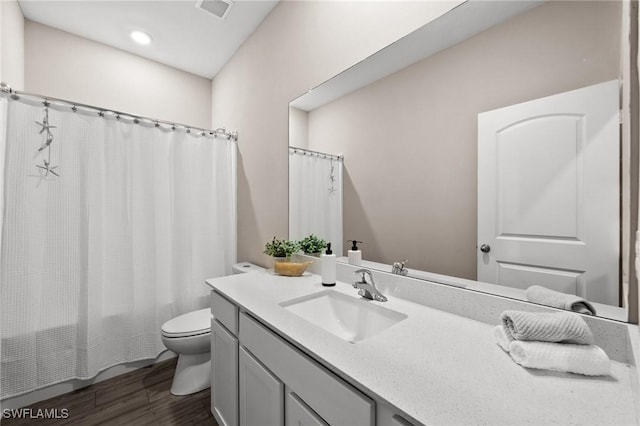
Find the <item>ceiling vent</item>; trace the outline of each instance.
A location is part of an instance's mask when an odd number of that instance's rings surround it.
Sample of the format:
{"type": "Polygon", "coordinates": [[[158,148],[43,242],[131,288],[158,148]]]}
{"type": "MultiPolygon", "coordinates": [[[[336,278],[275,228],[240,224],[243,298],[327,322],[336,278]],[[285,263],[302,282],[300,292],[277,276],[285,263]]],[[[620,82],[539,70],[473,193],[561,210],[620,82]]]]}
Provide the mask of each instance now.
{"type": "Polygon", "coordinates": [[[196,7],[205,11],[215,16],[220,19],[225,19],[229,12],[233,4],[233,0],[198,0],[196,6],[196,7]]]}

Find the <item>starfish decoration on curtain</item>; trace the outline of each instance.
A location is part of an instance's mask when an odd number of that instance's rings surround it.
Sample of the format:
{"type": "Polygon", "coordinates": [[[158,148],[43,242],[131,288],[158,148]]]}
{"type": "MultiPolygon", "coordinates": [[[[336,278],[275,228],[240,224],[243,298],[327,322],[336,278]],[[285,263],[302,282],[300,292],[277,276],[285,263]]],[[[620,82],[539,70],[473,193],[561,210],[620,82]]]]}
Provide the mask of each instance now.
{"type": "Polygon", "coordinates": [[[47,138],[53,138],[53,136],[50,129],[56,128],[56,126],[52,126],[49,122],[48,113],[48,108],[49,107],[45,108],[45,116],[42,121],[43,122],[34,122],[37,124],[41,127],[39,134],[41,134],[46,131],[47,133],[47,138]]]}
{"type": "Polygon", "coordinates": [[[329,178],[331,185],[328,189],[329,195],[330,197],[334,195],[336,191],[335,184],[334,186],[335,181],[334,170],[335,170],[335,166],[332,159],[330,163],[330,167],[331,167],[330,171],[329,178]]]}
{"type": "Polygon", "coordinates": [[[51,166],[49,162],[47,160],[43,160],[43,165],[36,165],[37,168],[44,170],[44,176],[48,176],[49,174],[50,173],[56,176],[60,175],[53,170],[59,166],[51,166]]]}
{"type": "Polygon", "coordinates": [[[39,152],[44,150],[44,149],[48,148],[53,141],[53,137],[52,135],[48,135],[46,142],[38,149],[39,152]]]}
{"type": "Polygon", "coordinates": [[[43,159],[43,165],[36,164],[36,167],[40,169],[40,175],[46,178],[50,174],[59,177],[59,175],[55,170],[58,166],[51,165],[51,145],[54,139],[54,136],[50,129],[57,128],[49,123],[49,112],[48,110],[49,106],[48,102],[45,102],[45,115],[41,122],[35,121],[36,124],[41,127],[39,134],[46,132],[46,141],[38,148],[38,152],[41,152],[47,149],[47,160],[43,159]]]}

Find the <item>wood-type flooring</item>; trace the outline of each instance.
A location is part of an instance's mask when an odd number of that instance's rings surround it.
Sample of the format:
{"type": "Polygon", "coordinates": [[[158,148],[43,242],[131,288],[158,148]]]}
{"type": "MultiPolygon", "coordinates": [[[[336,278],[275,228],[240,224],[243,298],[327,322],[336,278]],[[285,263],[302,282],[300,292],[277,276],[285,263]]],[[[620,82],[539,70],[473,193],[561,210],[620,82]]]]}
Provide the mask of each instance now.
{"type": "Polygon", "coordinates": [[[82,389],[39,402],[25,408],[30,409],[30,418],[5,418],[1,420],[2,426],[47,425],[76,425],[85,426],[104,425],[141,426],[145,425],[180,426],[202,426],[207,425],[218,426],[210,411],[211,390],[209,389],[188,396],[175,396],[169,393],[176,362],[176,357],[138,370],[103,381],[82,389]],[[68,418],[46,419],[42,418],[44,410],[52,410],[59,417],[64,417],[66,411],[68,418]]]}

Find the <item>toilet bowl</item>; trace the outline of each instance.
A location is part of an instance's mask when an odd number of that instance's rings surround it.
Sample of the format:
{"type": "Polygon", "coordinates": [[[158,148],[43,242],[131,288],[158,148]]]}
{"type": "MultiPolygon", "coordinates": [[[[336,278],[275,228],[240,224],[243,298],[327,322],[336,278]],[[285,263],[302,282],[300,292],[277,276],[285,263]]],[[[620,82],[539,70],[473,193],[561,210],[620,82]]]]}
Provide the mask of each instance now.
{"type": "MultiPolygon", "coordinates": [[[[198,392],[210,387],[211,356],[210,352],[211,332],[211,323],[212,317],[210,307],[181,315],[164,323],[161,329],[161,338],[165,347],[178,355],[178,360],[171,387],[171,393],[175,395],[186,395],[198,392]]],[[[262,267],[246,262],[233,264],[232,269],[234,274],[256,271],[265,271],[262,267]]]]}
{"type": "Polygon", "coordinates": [[[174,318],[164,323],[161,329],[161,339],[166,348],[179,355],[170,392],[175,395],[185,395],[201,391],[210,386],[210,341],[211,311],[209,307],[201,310],[190,312],[174,318]]]}

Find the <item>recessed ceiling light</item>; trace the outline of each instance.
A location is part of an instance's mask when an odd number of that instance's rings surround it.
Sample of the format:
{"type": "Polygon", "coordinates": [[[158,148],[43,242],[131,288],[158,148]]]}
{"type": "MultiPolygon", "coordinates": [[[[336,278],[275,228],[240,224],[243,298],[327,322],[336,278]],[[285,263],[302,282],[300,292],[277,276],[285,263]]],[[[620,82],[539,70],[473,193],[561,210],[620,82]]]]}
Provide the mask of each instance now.
{"type": "Polygon", "coordinates": [[[137,30],[133,30],[130,35],[133,40],[137,43],[143,45],[149,45],[152,39],[150,35],[144,32],[137,30]]]}

